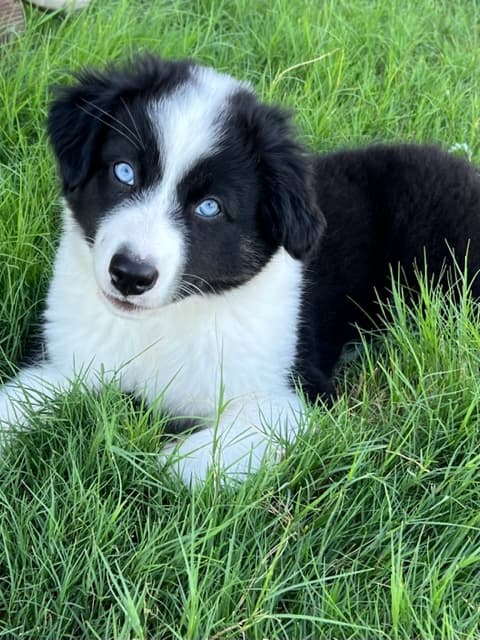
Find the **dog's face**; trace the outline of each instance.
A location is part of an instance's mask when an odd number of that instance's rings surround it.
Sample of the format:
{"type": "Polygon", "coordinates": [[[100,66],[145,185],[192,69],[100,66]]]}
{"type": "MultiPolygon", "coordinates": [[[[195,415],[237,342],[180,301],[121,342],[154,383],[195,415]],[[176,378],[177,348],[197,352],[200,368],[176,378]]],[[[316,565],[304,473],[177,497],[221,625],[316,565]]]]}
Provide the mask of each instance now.
{"type": "Polygon", "coordinates": [[[91,249],[95,277],[106,302],[126,312],[157,308],[190,295],[217,293],[246,282],[260,271],[282,244],[293,257],[301,259],[319,242],[325,223],[311,193],[308,157],[292,138],[287,117],[281,110],[259,103],[250,88],[232,78],[187,61],[163,61],[150,57],[138,61],[128,72],[113,70],[107,73],[85,72],[76,86],[65,88],[52,106],[49,117],[49,135],[58,160],[64,194],[70,210],[91,249]]]}

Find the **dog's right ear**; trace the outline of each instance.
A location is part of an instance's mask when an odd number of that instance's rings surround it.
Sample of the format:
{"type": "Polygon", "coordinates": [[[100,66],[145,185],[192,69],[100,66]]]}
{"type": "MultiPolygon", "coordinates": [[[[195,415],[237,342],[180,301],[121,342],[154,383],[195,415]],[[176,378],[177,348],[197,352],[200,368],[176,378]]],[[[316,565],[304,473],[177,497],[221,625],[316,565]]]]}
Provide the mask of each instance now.
{"type": "Polygon", "coordinates": [[[95,83],[95,77],[84,77],[78,85],[61,88],[51,106],[48,117],[47,128],[50,141],[57,160],[63,188],[65,194],[73,190],[84,182],[88,176],[92,165],[98,140],[109,113],[112,98],[111,94],[106,88],[104,83],[95,83]]]}
{"type": "Polygon", "coordinates": [[[88,69],[75,76],[78,81],[76,85],[60,88],[50,108],[47,127],[50,141],[57,159],[65,193],[71,191],[83,183],[88,177],[93,167],[103,132],[109,127],[122,135],[122,131],[118,131],[114,110],[118,108],[119,100],[129,102],[136,94],[141,93],[148,97],[160,95],[173,90],[189,77],[192,64],[188,59],[171,61],[147,54],[130,62],[127,67],[112,65],[103,72],[95,70],[88,69]]]}

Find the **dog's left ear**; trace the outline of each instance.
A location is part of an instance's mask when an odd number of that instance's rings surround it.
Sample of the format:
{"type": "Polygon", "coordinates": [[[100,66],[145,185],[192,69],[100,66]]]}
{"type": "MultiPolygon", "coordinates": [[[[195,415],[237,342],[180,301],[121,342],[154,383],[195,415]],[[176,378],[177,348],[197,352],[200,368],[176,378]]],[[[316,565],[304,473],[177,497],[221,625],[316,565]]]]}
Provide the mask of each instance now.
{"type": "Polygon", "coordinates": [[[251,151],[255,156],[262,185],[262,192],[260,198],[260,219],[265,231],[277,243],[284,246],[290,255],[298,260],[304,258],[318,246],[326,228],[326,220],[317,203],[313,187],[312,162],[311,157],[295,139],[290,122],[290,114],[280,108],[260,103],[250,94],[246,93],[240,97],[241,107],[237,113],[242,114],[239,122],[251,151]]]}

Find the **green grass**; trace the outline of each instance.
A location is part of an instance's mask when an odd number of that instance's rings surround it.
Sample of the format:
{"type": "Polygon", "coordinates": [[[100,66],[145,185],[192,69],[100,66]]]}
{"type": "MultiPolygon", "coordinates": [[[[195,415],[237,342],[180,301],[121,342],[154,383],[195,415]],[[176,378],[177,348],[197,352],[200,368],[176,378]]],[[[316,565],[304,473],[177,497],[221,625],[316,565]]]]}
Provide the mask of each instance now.
{"type": "MultiPolygon", "coordinates": [[[[111,388],[96,397],[77,384],[69,395],[58,398],[4,454],[0,469],[0,638],[192,640],[251,639],[472,639],[480,637],[480,327],[478,311],[464,294],[458,306],[424,286],[421,305],[412,309],[396,291],[393,323],[373,342],[366,336],[363,355],[338,373],[339,400],[331,407],[312,409],[310,430],[277,468],[264,468],[237,491],[218,487],[213,480],[192,493],[162,474],[157,463],[164,423],[111,388]]],[[[173,57],[190,56],[251,81],[265,99],[295,107],[300,136],[315,149],[324,150],[382,140],[435,141],[447,146],[465,144],[473,160],[480,160],[480,9],[475,1],[385,0],[174,0],[159,2],[96,0],[89,9],[69,17],[43,13],[27,6],[27,33],[0,48],[0,374],[5,379],[24,352],[28,336],[34,333],[50,272],[59,221],[58,185],[43,126],[52,85],[68,80],[70,70],[149,50],[173,57]]]]}

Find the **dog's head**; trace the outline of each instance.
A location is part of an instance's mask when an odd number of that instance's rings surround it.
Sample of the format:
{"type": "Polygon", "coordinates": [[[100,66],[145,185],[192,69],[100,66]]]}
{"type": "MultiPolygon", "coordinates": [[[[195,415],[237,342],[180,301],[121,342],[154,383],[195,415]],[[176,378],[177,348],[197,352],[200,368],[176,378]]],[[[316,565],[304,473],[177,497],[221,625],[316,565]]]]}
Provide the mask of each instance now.
{"type": "Polygon", "coordinates": [[[107,72],[86,71],[78,77],[78,84],[61,89],[49,112],[48,131],[57,159],[67,205],[91,250],[95,275],[100,289],[111,303],[127,309],[153,309],[188,295],[215,293],[243,284],[261,270],[281,245],[296,259],[302,259],[316,246],[326,223],[313,198],[308,156],[292,136],[288,115],[280,109],[260,103],[249,86],[230,77],[187,61],[166,61],[146,56],[126,70],[112,69],[107,72]]]}

